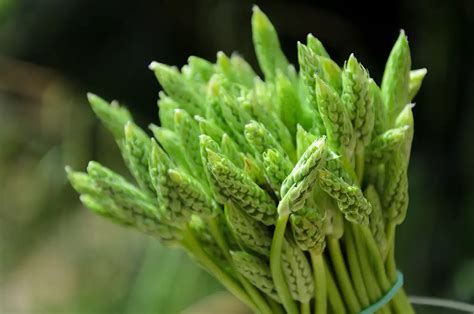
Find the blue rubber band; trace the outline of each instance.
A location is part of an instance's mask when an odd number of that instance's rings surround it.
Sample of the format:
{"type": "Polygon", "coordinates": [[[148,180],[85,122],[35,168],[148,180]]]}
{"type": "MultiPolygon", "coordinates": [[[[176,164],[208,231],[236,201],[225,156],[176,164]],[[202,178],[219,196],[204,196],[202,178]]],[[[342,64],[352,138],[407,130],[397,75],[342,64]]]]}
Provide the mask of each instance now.
{"type": "Polygon", "coordinates": [[[374,313],[381,308],[391,301],[400,288],[403,286],[404,281],[403,274],[399,271],[397,271],[397,277],[395,282],[391,289],[381,298],[376,302],[360,312],[359,314],[370,314],[374,313]]]}

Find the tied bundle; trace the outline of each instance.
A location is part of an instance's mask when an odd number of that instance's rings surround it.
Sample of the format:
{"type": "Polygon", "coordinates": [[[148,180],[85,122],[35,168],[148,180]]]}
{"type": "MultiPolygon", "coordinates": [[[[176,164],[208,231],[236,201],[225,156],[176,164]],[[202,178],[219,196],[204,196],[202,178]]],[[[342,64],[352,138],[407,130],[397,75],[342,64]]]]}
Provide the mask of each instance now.
{"type": "MultiPolygon", "coordinates": [[[[358,313],[376,303],[390,290],[397,278],[394,256],[396,227],[404,221],[408,206],[408,186],[407,171],[413,134],[412,99],[420,88],[426,69],[412,70],[407,37],[401,32],[390,54],[380,88],[353,54],[341,67],[332,60],[321,42],[310,33],[305,44],[298,43],[299,72],[289,63],[281,49],[275,29],[266,16],[255,6],[252,19],[253,40],[257,57],[264,79],[260,78],[240,55],[218,52],[216,64],[194,56],[180,69],[155,62],[150,65],[163,89],[158,99],[160,125],[150,125],[153,138],[135,124],[128,110],[115,102],[110,103],[92,94],[88,96],[92,109],[114,137],[135,183],[96,162],[90,162],[85,173],[66,169],[70,181],[85,206],[100,215],[155,237],[165,245],[182,248],[239,299],[257,313],[358,313]]],[[[385,314],[414,312],[402,288],[378,311],[385,314]]]]}

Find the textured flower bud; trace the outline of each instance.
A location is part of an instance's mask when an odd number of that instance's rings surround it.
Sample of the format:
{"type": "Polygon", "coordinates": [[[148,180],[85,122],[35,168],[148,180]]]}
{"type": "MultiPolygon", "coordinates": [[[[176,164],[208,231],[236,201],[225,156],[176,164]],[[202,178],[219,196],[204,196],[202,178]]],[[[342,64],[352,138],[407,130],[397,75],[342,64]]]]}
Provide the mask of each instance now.
{"type": "Polygon", "coordinates": [[[81,203],[87,208],[95,213],[112,220],[120,224],[127,226],[131,226],[132,224],[126,220],[120,218],[117,214],[120,210],[113,200],[105,196],[101,196],[97,195],[94,196],[89,194],[81,194],[80,199],[81,203]]]}
{"type": "Polygon", "coordinates": [[[190,166],[191,173],[197,178],[204,178],[204,173],[200,151],[199,138],[200,132],[199,127],[194,119],[184,110],[180,109],[175,109],[174,122],[176,133],[180,140],[181,145],[186,148],[186,152],[184,155],[188,165],[190,166]]]}
{"type": "Polygon", "coordinates": [[[295,159],[295,150],[292,137],[288,129],[280,118],[278,114],[274,109],[274,105],[273,94],[275,93],[273,84],[264,82],[257,78],[255,81],[254,89],[248,93],[246,99],[242,100],[241,104],[252,117],[252,119],[261,123],[270,131],[273,137],[286,152],[292,161],[295,159]]]}
{"type": "Polygon", "coordinates": [[[374,116],[372,95],[369,90],[369,77],[367,71],[359,63],[352,53],[344,67],[342,78],[343,91],[341,97],[344,106],[349,109],[348,111],[350,115],[355,135],[364,145],[367,145],[370,141],[374,123],[374,116]]]}
{"type": "Polygon", "coordinates": [[[207,217],[213,215],[217,209],[217,206],[207,194],[205,190],[198,181],[180,170],[174,169],[170,169],[168,172],[168,176],[175,191],[177,196],[174,201],[179,203],[183,211],[189,211],[193,214],[203,217],[207,217]]]}
{"type": "Polygon", "coordinates": [[[373,163],[373,162],[382,163],[388,161],[404,142],[407,135],[408,125],[403,127],[391,129],[376,137],[367,148],[366,161],[373,163]]]}
{"type": "Polygon", "coordinates": [[[265,151],[269,149],[273,149],[277,150],[282,154],[286,154],[282,147],[280,145],[273,137],[271,133],[266,129],[264,125],[255,121],[252,121],[246,125],[244,133],[247,140],[253,149],[256,158],[262,161],[262,156],[265,151]]]}
{"type": "Polygon", "coordinates": [[[208,160],[208,150],[219,152],[220,150],[219,146],[216,141],[215,141],[210,137],[206,135],[200,135],[199,139],[200,141],[200,152],[204,169],[208,184],[215,200],[223,205],[226,201],[226,199],[222,197],[219,193],[219,189],[217,184],[216,179],[210,172],[208,166],[209,161],[208,160]]]}
{"type": "Polygon", "coordinates": [[[369,227],[373,236],[382,255],[384,257],[387,249],[387,242],[385,230],[385,222],[382,210],[382,206],[381,201],[377,192],[373,185],[369,185],[365,191],[365,196],[370,203],[372,207],[372,211],[369,217],[369,227]]]}
{"type": "Polygon", "coordinates": [[[232,137],[239,145],[242,151],[249,151],[249,147],[243,135],[244,134],[245,126],[251,120],[251,116],[243,109],[238,100],[229,90],[231,88],[226,88],[226,83],[225,79],[216,79],[215,84],[215,90],[213,98],[218,101],[218,105],[221,108],[215,108],[215,110],[224,120],[224,128],[220,125],[222,129],[232,137]]]}
{"type": "Polygon", "coordinates": [[[160,204],[161,215],[168,221],[169,221],[175,225],[181,225],[189,221],[192,214],[191,209],[183,206],[183,203],[180,197],[180,191],[178,191],[177,184],[178,179],[172,181],[170,174],[170,170],[173,165],[171,161],[164,151],[153,141],[151,154],[149,163],[151,168],[149,170],[152,181],[155,188],[157,197],[160,204]]]}
{"type": "Polygon", "coordinates": [[[225,212],[228,223],[237,239],[241,241],[244,246],[264,256],[269,256],[272,239],[272,236],[268,227],[262,224],[246,214],[237,207],[231,204],[225,206],[225,212]]]}
{"type": "MultiPolygon", "coordinates": [[[[223,114],[219,96],[220,87],[221,81],[224,79],[219,75],[213,75],[207,85],[207,109],[205,115],[206,119],[213,123],[226,133],[231,134],[232,130],[226,121],[223,114]]],[[[214,138],[211,134],[208,135],[214,138]]],[[[217,141],[217,138],[214,139],[217,141]]]]}
{"type": "Polygon", "coordinates": [[[298,58],[300,69],[300,75],[302,78],[305,85],[307,97],[307,101],[310,105],[313,110],[313,120],[314,118],[313,126],[317,131],[317,135],[324,135],[326,131],[325,130],[325,126],[324,124],[318,108],[319,107],[315,89],[316,87],[316,76],[320,74],[319,59],[317,55],[310,49],[306,46],[299,42],[297,43],[298,53],[298,58]]]}
{"type": "Polygon", "coordinates": [[[350,184],[354,184],[353,180],[344,167],[343,162],[341,156],[337,155],[335,152],[331,151],[328,152],[328,158],[327,156],[325,168],[334,174],[338,177],[342,179],[347,183],[350,184]]]}
{"type": "Polygon", "coordinates": [[[350,116],[346,108],[343,104],[340,98],[335,91],[319,78],[317,78],[316,91],[318,102],[318,107],[325,126],[329,144],[331,148],[338,152],[342,153],[349,157],[352,155],[355,145],[355,138],[350,116]]]}
{"type": "Polygon", "coordinates": [[[211,175],[215,180],[215,184],[222,201],[226,203],[230,201],[239,206],[248,214],[255,219],[267,225],[273,224],[276,219],[276,207],[273,201],[268,194],[257,185],[251,178],[246,175],[244,171],[238,168],[233,164],[228,159],[212,150],[208,148],[207,153],[208,162],[207,166],[211,175]]]}
{"type": "MultiPolygon", "coordinates": [[[[167,243],[175,242],[179,240],[180,236],[178,231],[165,223],[159,214],[153,200],[119,175],[95,162],[90,162],[88,166],[89,179],[94,182],[93,186],[96,190],[96,194],[83,194],[80,199],[86,207],[104,216],[112,219],[123,224],[133,226],[145,233],[155,236],[167,243]]],[[[79,176],[72,173],[68,175],[74,186],[81,186],[74,182],[79,178],[83,181],[85,173],[79,176]]]]}
{"type": "Polygon", "coordinates": [[[367,224],[371,209],[371,205],[364,197],[359,187],[347,183],[343,180],[327,170],[321,169],[319,172],[319,184],[322,190],[323,190],[336,200],[339,208],[347,220],[359,224],[367,224]]]}
{"type": "Polygon", "coordinates": [[[146,133],[140,128],[131,122],[128,122],[125,127],[125,139],[124,152],[129,169],[141,188],[153,195],[155,193],[148,170],[149,168],[148,162],[150,153],[150,146],[151,144],[150,139],[146,133]]]}
{"type": "Polygon", "coordinates": [[[287,157],[277,150],[273,149],[268,149],[263,155],[263,164],[267,178],[273,190],[279,195],[282,183],[292,170],[292,165],[287,157]]]}
{"type": "Polygon", "coordinates": [[[242,275],[260,290],[265,293],[273,299],[278,302],[280,302],[280,300],[273,282],[271,271],[269,265],[261,259],[245,252],[231,252],[231,255],[236,268],[242,275]]]}
{"type": "Polygon", "coordinates": [[[327,153],[326,142],[325,138],[321,138],[323,139],[316,140],[309,146],[300,158],[295,166],[291,172],[282,184],[281,191],[281,195],[282,197],[288,192],[290,188],[296,184],[301,181],[317,168],[323,167],[326,159],[327,153]]]}
{"type": "Polygon", "coordinates": [[[301,302],[309,302],[314,295],[314,282],[312,272],[308,260],[304,254],[300,249],[290,242],[284,240],[283,244],[282,257],[282,269],[289,287],[292,298],[301,302]]]}
{"type": "Polygon", "coordinates": [[[318,207],[313,204],[306,203],[304,208],[297,212],[291,214],[290,219],[294,238],[299,248],[304,251],[312,251],[320,255],[324,251],[325,245],[326,228],[325,227],[326,213],[323,209],[318,207]]]}
{"type": "Polygon", "coordinates": [[[408,187],[407,166],[406,162],[401,154],[397,153],[393,157],[386,165],[386,175],[383,198],[383,203],[385,210],[385,215],[388,220],[397,224],[400,224],[404,221],[408,207],[408,187]]]}
{"type": "Polygon", "coordinates": [[[114,200],[117,204],[137,205],[136,211],[143,212],[147,211],[156,213],[156,209],[153,205],[153,200],[146,194],[127,181],[121,176],[96,162],[92,161],[88,165],[87,170],[88,174],[94,181],[101,193],[104,193],[114,200]]]}

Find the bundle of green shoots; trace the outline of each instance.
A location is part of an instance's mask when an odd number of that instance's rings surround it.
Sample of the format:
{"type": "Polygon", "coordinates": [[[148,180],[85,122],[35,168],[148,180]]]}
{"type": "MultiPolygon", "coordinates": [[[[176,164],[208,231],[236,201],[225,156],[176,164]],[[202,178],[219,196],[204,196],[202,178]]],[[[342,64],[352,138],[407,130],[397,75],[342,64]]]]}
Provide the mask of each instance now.
{"type": "MultiPolygon", "coordinates": [[[[309,34],[306,44],[298,43],[299,73],[287,60],[281,49],[275,29],[265,15],[255,6],[252,19],[253,37],[257,58],[265,79],[261,79],[239,55],[228,56],[219,51],[216,64],[192,56],[181,70],[154,61],[150,66],[164,90],[158,96],[160,126],[150,125],[155,138],[151,138],[134,123],[128,111],[114,102],[110,104],[95,95],[88,94],[92,109],[114,137],[136,184],[96,162],[89,162],[86,174],[67,169],[69,179],[85,206],[98,214],[156,237],[166,245],[183,248],[231,292],[254,311],[261,313],[358,313],[377,302],[390,290],[397,278],[394,256],[395,227],[404,221],[408,204],[407,170],[413,133],[412,99],[419,89],[426,69],[412,71],[408,43],[402,31],[389,57],[380,89],[353,54],[340,68],[330,57],[320,41],[309,34]]],[[[379,313],[408,313],[414,312],[402,288],[379,313]]]]}

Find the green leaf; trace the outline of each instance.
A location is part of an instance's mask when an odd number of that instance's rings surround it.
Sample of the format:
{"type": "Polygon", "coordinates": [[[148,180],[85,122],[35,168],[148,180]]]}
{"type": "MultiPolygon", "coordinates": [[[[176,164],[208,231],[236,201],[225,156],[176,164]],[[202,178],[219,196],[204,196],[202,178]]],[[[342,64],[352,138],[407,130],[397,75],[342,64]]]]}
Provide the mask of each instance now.
{"type": "Polygon", "coordinates": [[[256,6],[253,7],[252,24],[252,33],[255,50],[260,67],[265,77],[265,79],[271,81],[275,79],[277,70],[279,70],[287,75],[288,75],[290,66],[284,54],[281,49],[279,40],[275,29],[266,15],[256,6]]]}
{"type": "Polygon", "coordinates": [[[312,123],[312,118],[310,110],[305,110],[299,98],[298,92],[295,87],[287,77],[280,72],[278,72],[276,77],[275,86],[277,98],[278,100],[279,114],[283,122],[288,129],[292,137],[294,137],[296,133],[296,125],[299,123],[307,127],[311,127],[312,123]]]}
{"type": "Polygon", "coordinates": [[[174,132],[170,130],[152,124],[149,126],[152,131],[155,137],[160,144],[172,159],[178,166],[185,170],[189,173],[192,173],[191,167],[192,166],[188,164],[184,149],[184,148],[180,143],[180,139],[178,135],[174,132]]]}
{"type": "Polygon", "coordinates": [[[409,103],[409,86],[410,78],[411,60],[409,47],[407,38],[403,30],[402,30],[391,52],[385,67],[381,87],[382,97],[386,106],[389,119],[392,123],[401,110],[409,103]]]}
{"type": "Polygon", "coordinates": [[[231,137],[225,133],[222,135],[221,142],[221,153],[227,157],[237,166],[241,168],[245,167],[244,166],[244,155],[239,149],[238,145],[233,141],[231,137]]]}
{"type": "Polygon", "coordinates": [[[328,58],[322,56],[318,56],[318,60],[320,69],[320,74],[323,80],[327,83],[333,88],[340,94],[342,91],[342,72],[339,66],[335,62],[328,58]]]}
{"type": "Polygon", "coordinates": [[[203,84],[207,83],[215,72],[215,66],[210,62],[204,59],[194,56],[190,56],[188,59],[188,63],[187,67],[183,68],[182,73],[190,80],[203,84]]]}
{"type": "Polygon", "coordinates": [[[124,128],[125,124],[129,121],[133,121],[133,119],[129,112],[126,108],[120,106],[115,102],[109,103],[95,94],[89,93],[87,95],[90,104],[94,112],[104,125],[112,134],[119,144],[124,137],[124,128]]]}
{"type": "Polygon", "coordinates": [[[326,58],[330,59],[330,57],[322,43],[315,37],[311,34],[308,34],[307,37],[307,46],[317,55],[326,58]]]}
{"type": "Polygon", "coordinates": [[[176,67],[172,67],[158,62],[152,62],[149,67],[155,74],[160,84],[168,95],[179,103],[181,107],[193,115],[204,113],[204,101],[203,97],[199,95],[192,81],[188,80],[180,73],[176,67]]]}
{"type": "Polygon", "coordinates": [[[174,100],[168,96],[162,91],[159,94],[158,106],[159,108],[159,115],[160,125],[165,128],[172,130],[174,130],[174,111],[180,107],[179,103],[174,100]]]}
{"type": "Polygon", "coordinates": [[[421,87],[423,80],[427,73],[427,69],[425,68],[421,68],[423,69],[419,69],[410,71],[409,93],[409,101],[412,101],[418,92],[421,87]]]}
{"type": "Polygon", "coordinates": [[[381,92],[379,88],[375,82],[371,78],[369,81],[369,90],[371,94],[373,101],[374,120],[373,137],[374,137],[383,133],[387,128],[387,116],[386,107],[382,98],[381,92]]]}
{"type": "Polygon", "coordinates": [[[256,75],[250,65],[241,57],[237,54],[233,53],[231,57],[226,56],[223,52],[218,52],[217,57],[217,64],[219,73],[223,74],[230,82],[237,83],[249,88],[253,87],[254,78],[256,75]]]}

